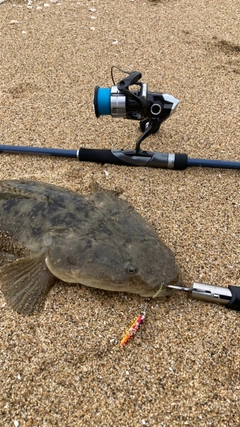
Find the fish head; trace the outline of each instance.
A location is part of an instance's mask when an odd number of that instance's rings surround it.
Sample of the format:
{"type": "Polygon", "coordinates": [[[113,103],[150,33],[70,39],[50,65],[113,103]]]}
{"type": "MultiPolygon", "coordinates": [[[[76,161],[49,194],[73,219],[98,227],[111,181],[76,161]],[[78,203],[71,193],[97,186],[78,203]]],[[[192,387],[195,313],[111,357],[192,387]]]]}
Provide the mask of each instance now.
{"type": "Polygon", "coordinates": [[[44,243],[47,249],[46,264],[53,275],[66,282],[77,283],[100,289],[133,293],[146,297],[165,295],[171,292],[167,287],[168,284],[181,284],[181,274],[173,253],[157,236],[147,236],[140,234],[125,236],[118,235],[113,237],[110,233],[88,233],[80,236],[78,230],[72,229],[58,229],[47,234],[44,238],[44,243]]]}

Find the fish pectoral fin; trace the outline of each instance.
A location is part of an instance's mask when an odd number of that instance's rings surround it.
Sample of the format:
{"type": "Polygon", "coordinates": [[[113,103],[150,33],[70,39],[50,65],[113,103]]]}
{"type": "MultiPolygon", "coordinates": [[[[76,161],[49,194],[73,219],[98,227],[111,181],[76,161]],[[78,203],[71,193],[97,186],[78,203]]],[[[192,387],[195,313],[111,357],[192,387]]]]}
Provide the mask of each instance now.
{"type": "Polygon", "coordinates": [[[0,267],[10,262],[12,262],[16,260],[16,257],[14,255],[4,251],[1,251],[0,254],[0,267]]]}
{"type": "Polygon", "coordinates": [[[41,254],[33,255],[22,258],[0,268],[0,277],[1,289],[7,302],[19,313],[28,315],[32,314],[37,307],[42,304],[47,294],[50,290],[56,280],[56,279],[49,271],[45,263],[45,258],[42,252],[41,254]]]}

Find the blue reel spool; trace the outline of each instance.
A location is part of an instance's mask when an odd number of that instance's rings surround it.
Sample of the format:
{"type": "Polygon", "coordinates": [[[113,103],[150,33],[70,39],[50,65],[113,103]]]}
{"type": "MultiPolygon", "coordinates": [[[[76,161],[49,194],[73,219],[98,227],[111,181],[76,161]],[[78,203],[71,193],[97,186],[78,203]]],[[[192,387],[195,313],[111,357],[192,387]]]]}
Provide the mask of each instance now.
{"type": "Polygon", "coordinates": [[[93,102],[94,110],[97,118],[98,117],[102,115],[111,115],[111,89],[109,88],[101,88],[98,86],[96,86],[95,89],[93,102]]]}

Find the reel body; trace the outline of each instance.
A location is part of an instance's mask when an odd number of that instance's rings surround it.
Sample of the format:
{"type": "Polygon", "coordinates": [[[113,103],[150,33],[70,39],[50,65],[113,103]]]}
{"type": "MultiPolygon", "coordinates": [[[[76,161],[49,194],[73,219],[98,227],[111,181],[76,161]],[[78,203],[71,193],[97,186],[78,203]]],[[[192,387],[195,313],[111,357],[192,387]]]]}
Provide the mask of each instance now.
{"type": "Polygon", "coordinates": [[[158,131],[162,122],[166,120],[174,112],[175,112],[179,102],[180,101],[173,96],[168,94],[155,92],[149,92],[147,84],[141,82],[140,80],[142,76],[140,72],[136,71],[130,73],[124,72],[129,76],[115,84],[112,73],[112,77],[114,85],[110,88],[101,88],[98,86],[95,87],[94,100],[93,99],[94,110],[97,118],[104,115],[110,115],[114,118],[123,118],[140,121],[140,128],[143,133],[136,143],[136,152],[140,151],[140,143],[149,135],[158,131]],[[139,90],[129,90],[132,85],[139,86],[139,90]]]}

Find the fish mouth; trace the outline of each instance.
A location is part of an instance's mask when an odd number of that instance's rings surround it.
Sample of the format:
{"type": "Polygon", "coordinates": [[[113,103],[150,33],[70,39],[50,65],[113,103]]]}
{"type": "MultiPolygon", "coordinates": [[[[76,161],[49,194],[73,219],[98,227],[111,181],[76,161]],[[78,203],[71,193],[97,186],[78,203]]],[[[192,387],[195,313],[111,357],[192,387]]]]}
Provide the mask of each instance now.
{"type": "Polygon", "coordinates": [[[167,284],[168,285],[172,285],[181,286],[183,282],[182,278],[182,274],[180,269],[178,267],[178,270],[176,278],[167,284]]]}
{"type": "Polygon", "coordinates": [[[158,283],[156,286],[156,279],[151,285],[151,289],[150,291],[143,294],[140,296],[152,298],[168,296],[168,295],[172,294],[173,290],[167,287],[170,285],[182,286],[182,275],[180,270],[179,268],[177,276],[174,279],[167,283],[158,283]]]}
{"type": "Polygon", "coordinates": [[[162,286],[161,284],[156,287],[152,289],[147,292],[142,293],[141,296],[143,297],[150,298],[154,298],[167,296],[171,294],[172,293],[172,289],[167,288],[165,284],[163,285],[162,286]]]}

